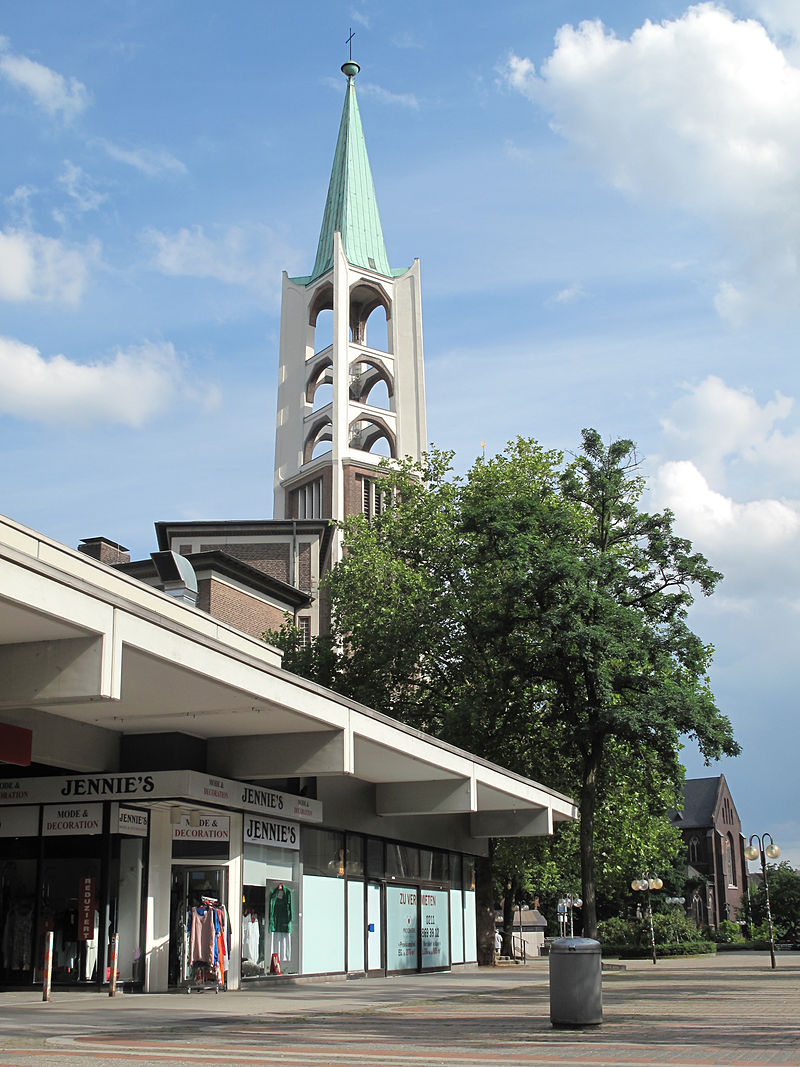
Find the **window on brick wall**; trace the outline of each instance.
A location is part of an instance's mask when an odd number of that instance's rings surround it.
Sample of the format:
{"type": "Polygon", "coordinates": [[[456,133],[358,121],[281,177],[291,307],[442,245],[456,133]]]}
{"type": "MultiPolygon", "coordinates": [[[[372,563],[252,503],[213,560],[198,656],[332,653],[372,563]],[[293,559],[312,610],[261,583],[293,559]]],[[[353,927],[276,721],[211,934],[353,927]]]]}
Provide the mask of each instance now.
{"type": "Polygon", "coordinates": [[[297,517],[301,519],[310,518],[320,518],[322,513],[322,479],[319,478],[300,487],[297,491],[297,517]]]}
{"type": "Polygon", "coordinates": [[[301,647],[306,648],[309,646],[311,639],[311,619],[307,616],[299,616],[297,622],[297,627],[300,632],[300,641],[301,647]]]}
{"type": "Polygon", "coordinates": [[[380,515],[384,508],[386,501],[386,494],[380,490],[379,483],[365,478],[362,481],[362,513],[369,519],[380,515]]]}
{"type": "Polygon", "coordinates": [[[726,839],[726,849],[725,866],[727,878],[727,883],[729,887],[737,887],[735,853],[735,849],[733,837],[729,832],[726,839]]]}

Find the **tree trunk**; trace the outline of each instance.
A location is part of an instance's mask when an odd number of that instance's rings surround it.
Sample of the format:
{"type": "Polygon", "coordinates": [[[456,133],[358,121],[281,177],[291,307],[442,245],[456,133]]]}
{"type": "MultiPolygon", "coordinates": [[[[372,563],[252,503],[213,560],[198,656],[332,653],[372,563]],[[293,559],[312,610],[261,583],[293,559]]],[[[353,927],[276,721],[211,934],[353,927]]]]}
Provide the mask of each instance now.
{"type": "Polygon", "coordinates": [[[495,920],[493,876],[494,839],[489,839],[489,856],[476,858],[476,912],[477,934],[477,959],[479,964],[493,966],[495,962],[494,944],[495,920]]]}
{"type": "Polygon", "coordinates": [[[503,902],[503,931],[502,952],[504,956],[514,957],[513,936],[514,904],[519,884],[519,876],[515,873],[506,877],[506,887],[503,902]]]}
{"type": "Polygon", "coordinates": [[[597,936],[597,918],[594,861],[595,815],[597,804],[597,788],[603,752],[603,740],[598,738],[592,741],[590,750],[585,759],[580,802],[580,842],[582,893],[583,936],[593,938],[597,936]]]}

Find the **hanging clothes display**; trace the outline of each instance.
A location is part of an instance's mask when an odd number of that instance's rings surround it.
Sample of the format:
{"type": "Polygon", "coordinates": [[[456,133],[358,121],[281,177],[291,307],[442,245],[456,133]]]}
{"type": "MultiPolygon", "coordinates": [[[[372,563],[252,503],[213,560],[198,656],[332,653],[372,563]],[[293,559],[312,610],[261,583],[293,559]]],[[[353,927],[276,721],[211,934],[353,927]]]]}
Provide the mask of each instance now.
{"type": "Polygon", "coordinates": [[[250,961],[255,964],[259,963],[261,956],[261,924],[258,914],[254,911],[245,910],[242,926],[242,959],[250,961]]]}
{"type": "Polygon", "coordinates": [[[32,898],[25,898],[13,902],[6,915],[2,944],[3,966],[8,969],[27,971],[31,969],[31,937],[34,907],[32,898]]]}
{"type": "Polygon", "coordinates": [[[283,962],[291,959],[291,942],[290,937],[293,918],[292,895],[292,890],[280,882],[271,892],[269,902],[269,927],[271,938],[271,954],[277,954],[279,961],[283,962]]]}
{"type": "Polygon", "coordinates": [[[213,981],[220,987],[224,986],[226,973],[229,965],[229,933],[227,913],[225,907],[214,900],[208,899],[191,909],[187,922],[188,948],[188,965],[193,974],[193,984],[201,984],[206,981],[213,981]]]}

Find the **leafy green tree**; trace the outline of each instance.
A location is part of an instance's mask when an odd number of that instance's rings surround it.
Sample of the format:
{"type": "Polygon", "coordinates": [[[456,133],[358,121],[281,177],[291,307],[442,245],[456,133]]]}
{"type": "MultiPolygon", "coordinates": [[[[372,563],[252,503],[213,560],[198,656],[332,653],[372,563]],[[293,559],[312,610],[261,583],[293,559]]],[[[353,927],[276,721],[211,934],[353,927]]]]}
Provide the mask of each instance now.
{"type": "Polygon", "coordinates": [[[542,722],[545,729],[569,729],[572,772],[578,794],[584,930],[590,937],[596,929],[596,822],[604,776],[615,743],[625,745],[634,760],[653,754],[668,777],[678,781],[681,736],[693,736],[706,758],[739,753],[728,719],[716,709],[706,674],[712,651],[690,629],[686,621],[695,588],[708,596],[721,577],[689,543],[673,534],[671,512],[649,515],[637,507],[644,488],[632,442],[621,439],[606,447],[595,430],[583,432],[583,449],[573,462],[555,469],[530,442],[516,441],[503,455],[476,464],[470,474],[462,510],[465,528],[491,563],[488,578],[500,590],[493,602],[487,594],[478,613],[486,646],[501,649],[504,666],[543,688],[542,722]],[[530,471],[524,460],[531,451],[538,461],[530,471]]]}
{"type": "MultiPolygon", "coordinates": [[[[590,937],[596,929],[598,872],[607,860],[597,853],[603,798],[613,796],[623,754],[627,770],[641,769],[640,807],[655,766],[663,782],[678,783],[680,739],[693,736],[706,759],[739,752],[728,720],[716,709],[706,674],[712,651],[688,628],[687,615],[695,589],[710,595],[720,576],[688,542],[674,535],[670,512],[649,515],[638,510],[643,488],[633,443],[624,440],[605,445],[595,430],[586,430],[581,453],[571,461],[531,440],[517,439],[498,457],[478,459],[464,480],[451,476],[451,454],[432,450],[420,466],[408,461],[384,467],[381,486],[390,504],[371,522],[354,515],[343,522],[346,553],[329,578],[334,620],[328,658],[319,655],[312,667],[328,666],[334,688],[399,719],[579,797],[579,847],[584,930],[590,937]]],[[[491,886],[480,913],[492,921],[491,886]]],[[[629,860],[619,858],[619,876],[629,860]]]]}
{"type": "MultiPolygon", "coordinates": [[[[767,868],[769,884],[770,905],[775,939],[800,942],[800,871],[795,870],[788,861],[783,861],[776,865],[769,864],[767,868]]],[[[758,926],[766,925],[766,899],[763,883],[750,893],[750,904],[753,922],[758,926]]]]}

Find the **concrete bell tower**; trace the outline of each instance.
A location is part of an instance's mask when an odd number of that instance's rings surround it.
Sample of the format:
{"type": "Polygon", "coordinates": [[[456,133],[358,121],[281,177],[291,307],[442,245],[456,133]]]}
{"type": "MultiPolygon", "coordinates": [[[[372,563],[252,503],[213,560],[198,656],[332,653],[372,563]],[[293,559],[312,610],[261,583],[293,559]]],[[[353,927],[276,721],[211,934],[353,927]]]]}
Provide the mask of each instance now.
{"type": "MultiPolygon", "coordinates": [[[[294,278],[283,275],[274,480],[274,519],[340,519],[356,511],[372,515],[381,508],[381,497],[375,486],[375,471],[383,457],[419,459],[427,446],[419,259],[408,269],[393,270],[389,267],[356,96],[355,78],[361,68],[352,60],[341,66],[348,82],[314,268],[310,276],[294,278]]],[[[332,563],[341,552],[338,531],[332,546],[332,563]]]]}

